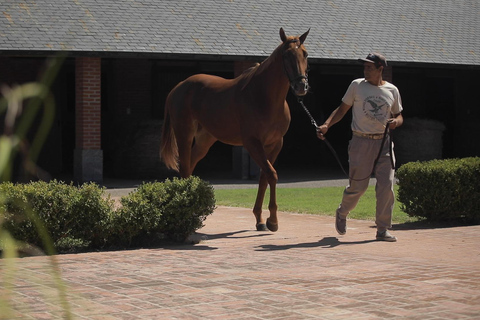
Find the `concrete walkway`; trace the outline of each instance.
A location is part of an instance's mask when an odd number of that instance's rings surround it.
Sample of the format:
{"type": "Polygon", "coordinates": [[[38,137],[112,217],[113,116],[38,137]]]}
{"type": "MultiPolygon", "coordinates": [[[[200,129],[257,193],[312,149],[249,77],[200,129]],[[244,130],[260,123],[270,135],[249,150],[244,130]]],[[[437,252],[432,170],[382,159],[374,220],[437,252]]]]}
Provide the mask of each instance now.
{"type": "MultiPolygon", "coordinates": [[[[53,257],[57,263],[64,283],[67,287],[67,300],[73,319],[423,319],[480,319],[480,313],[480,226],[437,228],[415,226],[395,226],[392,232],[400,240],[396,243],[374,242],[375,230],[371,221],[348,220],[347,235],[340,236],[334,231],[333,218],[279,212],[280,229],[277,233],[255,231],[252,209],[218,207],[193,238],[199,243],[148,249],[63,255],[53,257]]],[[[7,298],[14,310],[10,315],[1,310],[0,319],[64,319],[60,301],[52,276],[50,257],[30,257],[0,261],[1,298],[7,298]],[[11,277],[7,270],[16,271],[11,277]]]]}

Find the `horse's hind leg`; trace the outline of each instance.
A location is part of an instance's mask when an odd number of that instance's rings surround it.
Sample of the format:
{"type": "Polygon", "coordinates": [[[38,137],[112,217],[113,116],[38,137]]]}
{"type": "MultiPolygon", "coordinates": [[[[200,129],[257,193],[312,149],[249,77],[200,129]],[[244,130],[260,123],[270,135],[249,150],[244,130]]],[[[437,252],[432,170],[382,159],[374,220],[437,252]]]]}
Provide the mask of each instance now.
{"type": "Polygon", "coordinates": [[[203,129],[201,125],[198,126],[195,136],[194,144],[192,148],[190,162],[190,167],[193,173],[193,171],[199,161],[205,157],[210,147],[218,140],[208,132],[203,129]]]}
{"type": "Polygon", "coordinates": [[[200,126],[202,125],[192,123],[192,125],[184,125],[182,128],[182,132],[176,133],[179,155],[179,166],[180,176],[183,178],[191,176],[197,164],[207,153],[209,148],[218,140],[200,126]]]}
{"type": "Polygon", "coordinates": [[[178,153],[179,171],[181,177],[184,178],[191,176],[193,169],[191,166],[191,162],[192,144],[193,146],[195,128],[193,122],[185,120],[186,121],[181,122],[176,126],[174,128],[178,149],[178,153]]]}
{"type": "Polygon", "coordinates": [[[187,139],[183,140],[177,138],[177,142],[179,151],[179,172],[181,177],[184,178],[191,176],[193,170],[190,165],[191,151],[193,140],[193,136],[191,139],[187,139]]]}

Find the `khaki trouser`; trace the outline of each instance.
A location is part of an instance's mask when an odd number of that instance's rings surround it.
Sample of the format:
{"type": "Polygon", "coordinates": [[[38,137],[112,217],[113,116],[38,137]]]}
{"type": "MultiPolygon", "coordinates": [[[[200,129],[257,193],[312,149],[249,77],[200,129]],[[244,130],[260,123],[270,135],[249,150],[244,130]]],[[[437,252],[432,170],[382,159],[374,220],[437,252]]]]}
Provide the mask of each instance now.
{"type": "MultiPolygon", "coordinates": [[[[349,184],[344,191],[342,201],[337,211],[341,219],[345,219],[350,212],[356,207],[360,198],[365,192],[368,186],[374,162],[379,152],[382,140],[375,140],[361,137],[353,136],[349,144],[349,171],[350,179],[349,184]]],[[[393,189],[394,177],[394,171],[391,166],[389,146],[389,139],[387,138],[383,147],[382,152],[374,171],[374,174],[377,181],[375,189],[376,193],[376,220],[377,230],[381,232],[391,227],[392,215],[394,204],[394,193],[393,189]]]]}

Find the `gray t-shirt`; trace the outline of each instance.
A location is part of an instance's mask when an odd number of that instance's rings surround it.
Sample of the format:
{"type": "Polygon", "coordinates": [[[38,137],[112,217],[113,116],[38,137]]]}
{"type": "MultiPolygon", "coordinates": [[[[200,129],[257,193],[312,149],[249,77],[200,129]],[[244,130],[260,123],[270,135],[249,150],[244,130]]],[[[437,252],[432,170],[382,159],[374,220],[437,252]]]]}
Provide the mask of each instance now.
{"type": "Polygon", "coordinates": [[[385,126],[388,119],[397,114],[401,113],[403,109],[400,94],[398,88],[392,84],[385,81],[385,85],[377,86],[371,84],[363,78],[353,80],[342,99],[345,104],[352,106],[352,113],[353,117],[351,126],[353,131],[369,134],[380,134],[384,132],[385,126]]]}

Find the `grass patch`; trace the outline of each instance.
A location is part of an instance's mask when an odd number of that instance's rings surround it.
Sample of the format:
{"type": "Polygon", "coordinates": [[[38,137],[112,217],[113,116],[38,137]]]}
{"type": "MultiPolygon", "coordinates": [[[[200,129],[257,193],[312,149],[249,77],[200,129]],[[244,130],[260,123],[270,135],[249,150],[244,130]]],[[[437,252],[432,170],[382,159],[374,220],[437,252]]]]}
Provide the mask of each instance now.
{"type": "MultiPolygon", "coordinates": [[[[324,188],[277,188],[277,203],[280,211],[333,216],[342,198],[344,187],[326,187],[324,188]]],[[[224,206],[253,208],[256,196],[257,189],[215,189],[216,204],[224,206]]],[[[355,210],[350,213],[349,218],[353,219],[370,220],[375,220],[375,211],[376,203],[374,186],[370,186],[360,200],[355,210]]],[[[400,203],[396,200],[393,215],[393,223],[404,223],[417,221],[417,219],[410,217],[400,209],[400,203]]],[[[269,191],[267,188],[263,209],[268,211],[268,203],[269,191]]],[[[398,186],[394,186],[395,192],[398,192],[398,186]]]]}

